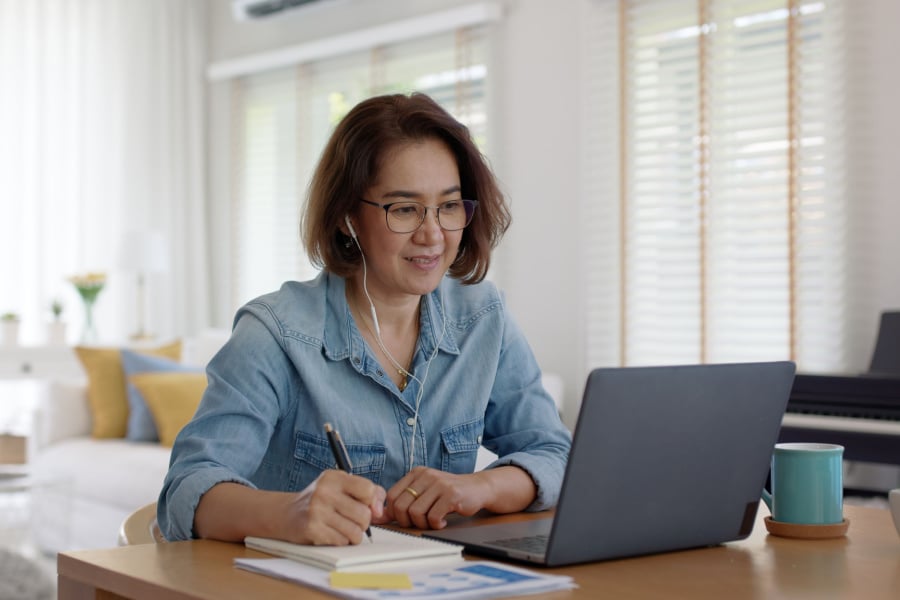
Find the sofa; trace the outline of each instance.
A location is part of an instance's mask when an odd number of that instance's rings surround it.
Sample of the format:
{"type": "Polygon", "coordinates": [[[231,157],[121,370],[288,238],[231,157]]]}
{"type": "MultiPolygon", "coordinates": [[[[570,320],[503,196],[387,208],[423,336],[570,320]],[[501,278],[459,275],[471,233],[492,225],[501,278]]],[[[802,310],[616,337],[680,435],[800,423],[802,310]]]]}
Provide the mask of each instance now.
{"type": "MultiPolygon", "coordinates": [[[[32,475],[32,537],[39,550],[48,554],[75,549],[107,548],[116,545],[119,527],[125,518],[139,507],[157,500],[168,465],[171,448],[156,441],[137,441],[120,437],[94,437],[97,425],[90,399],[90,377],[87,373],[82,379],[47,381],[34,418],[34,433],[30,451],[30,468],[32,475]]],[[[228,331],[210,330],[179,342],[180,364],[201,375],[203,367],[227,339],[228,331]]]]}
{"type": "MultiPolygon", "coordinates": [[[[89,397],[90,377],[76,380],[49,382],[35,418],[35,441],[31,466],[35,484],[32,491],[33,539],[40,550],[48,554],[69,550],[111,547],[117,545],[119,528],[127,516],[144,505],[156,501],[168,467],[170,446],[154,441],[138,441],[121,437],[95,437],[98,423],[89,397]]],[[[202,374],[202,368],[228,338],[228,331],[211,331],[182,342],[180,364],[202,374]]],[[[556,375],[544,375],[544,384],[559,406],[562,396],[562,380],[556,375]]],[[[475,468],[483,468],[497,456],[482,448],[475,468]]]]}

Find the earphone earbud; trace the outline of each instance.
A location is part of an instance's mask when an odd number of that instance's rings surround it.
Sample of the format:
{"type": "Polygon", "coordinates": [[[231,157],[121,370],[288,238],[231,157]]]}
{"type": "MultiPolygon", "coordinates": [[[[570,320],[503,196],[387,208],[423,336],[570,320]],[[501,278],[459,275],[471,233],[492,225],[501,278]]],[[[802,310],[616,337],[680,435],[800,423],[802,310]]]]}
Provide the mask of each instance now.
{"type": "Polygon", "coordinates": [[[345,215],[345,223],[348,228],[350,234],[354,241],[357,237],[355,230],[352,225],[348,215],[345,215]]]}

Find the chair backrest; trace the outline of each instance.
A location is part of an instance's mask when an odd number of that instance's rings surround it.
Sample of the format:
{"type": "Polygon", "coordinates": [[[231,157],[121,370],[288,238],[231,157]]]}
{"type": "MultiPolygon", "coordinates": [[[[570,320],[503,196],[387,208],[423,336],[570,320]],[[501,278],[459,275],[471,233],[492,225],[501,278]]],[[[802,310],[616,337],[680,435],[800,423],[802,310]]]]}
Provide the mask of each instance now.
{"type": "Polygon", "coordinates": [[[166,542],[158,526],[156,517],[157,503],[153,502],[139,508],[125,518],[120,527],[118,535],[118,544],[122,546],[139,544],[158,543],[166,542]]]}
{"type": "Polygon", "coordinates": [[[882,312],[878,334],[869,369],[869,373],[874,374],[895,375],[900,376],[900,311],[882,312]]]}

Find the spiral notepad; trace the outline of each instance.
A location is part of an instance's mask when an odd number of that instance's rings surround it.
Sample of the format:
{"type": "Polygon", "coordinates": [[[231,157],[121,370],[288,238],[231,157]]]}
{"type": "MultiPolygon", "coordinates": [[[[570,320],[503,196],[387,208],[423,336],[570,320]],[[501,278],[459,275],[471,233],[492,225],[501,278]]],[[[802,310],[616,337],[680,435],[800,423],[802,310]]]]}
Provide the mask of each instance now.
{"type": "Polygon", "coordinates": [[[431,539],[378,527],[372,527],[372,543],[365,540],[359,545],[337,546],[323,546],[303,545],[275,539],[255,537],[245,537],[244,542],[246,547],[270,554],[287,558],[328,570],[381,570],[387,568],[401,568],[408,565],[445,560],[462,560],[463,546],[431,539]]]}

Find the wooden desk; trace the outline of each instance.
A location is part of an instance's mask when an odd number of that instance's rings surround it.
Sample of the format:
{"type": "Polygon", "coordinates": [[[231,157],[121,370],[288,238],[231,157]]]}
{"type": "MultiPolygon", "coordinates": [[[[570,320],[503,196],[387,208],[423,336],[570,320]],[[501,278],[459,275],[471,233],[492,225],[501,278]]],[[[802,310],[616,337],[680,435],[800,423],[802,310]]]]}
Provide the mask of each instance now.
{"type": "MultiPolygon", "coordinates": [[[[768,513],[762,508],[752,535],[746,540],[716,547],[548,570],[574,577],[580,588],[541,596],[547,598],[690,598],[694,599],[789,598],[864,598],[868,600],[900,597],[900,541],[887,510],[846,506],[845,515],[852,521],[846,538],[813,541],[785,539],[767,535],[762,519],[768,513]]],[[[58,559],[59,599],[154,599],[309,598],[334,598],[314,590],[234,568],[231,561],[236,557],[265,556],[240,545],[206,541],[192,541],[61,553],[58,559]]],[[[511,515],[499,519],[532,518],[528,515],[511,515]]]]}

